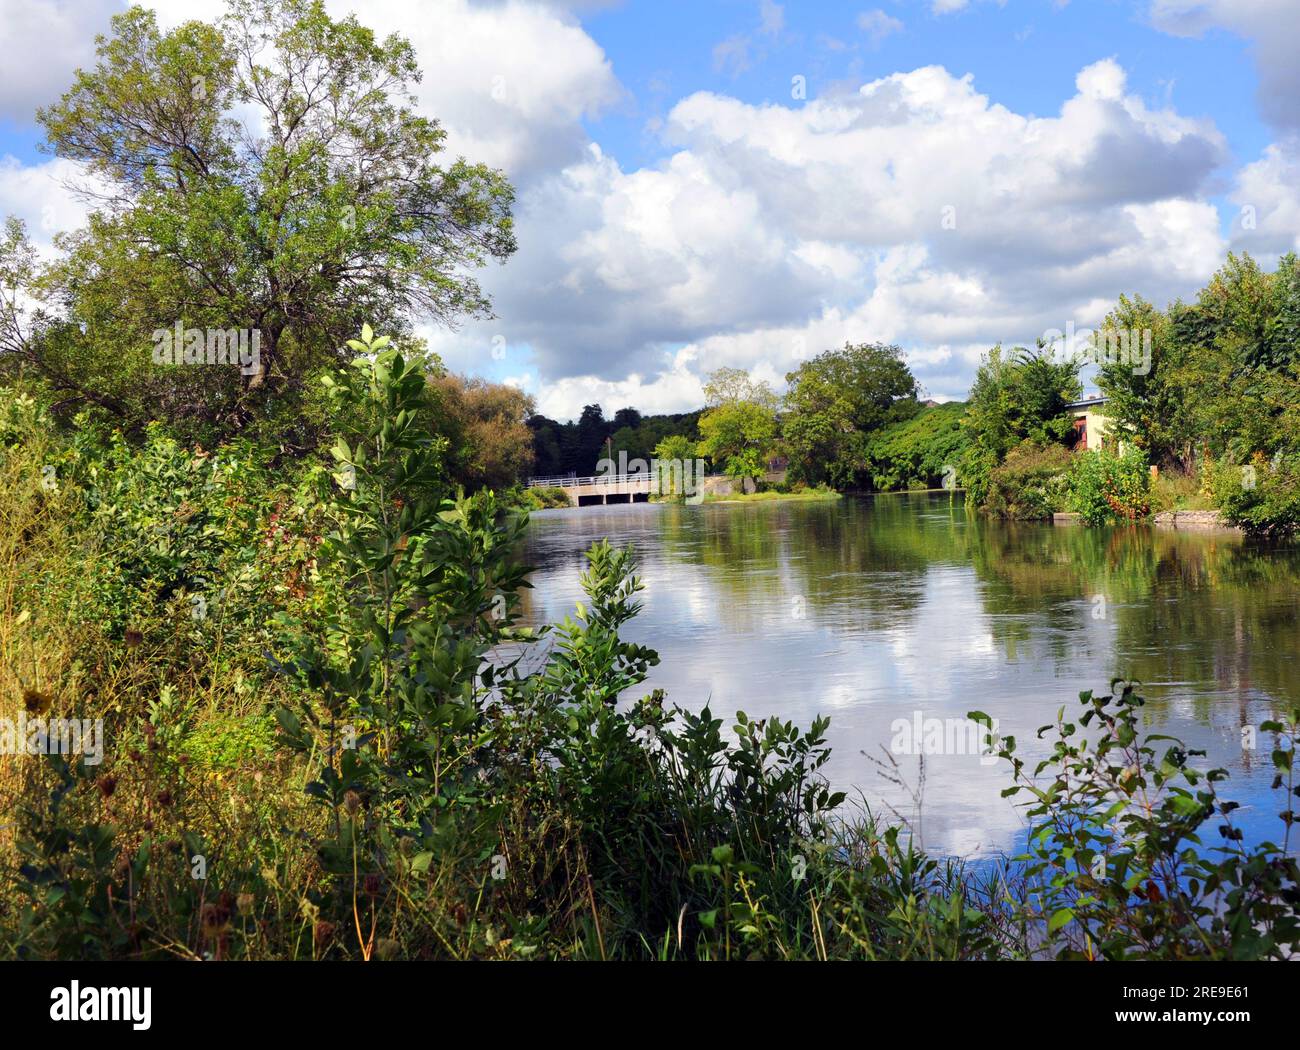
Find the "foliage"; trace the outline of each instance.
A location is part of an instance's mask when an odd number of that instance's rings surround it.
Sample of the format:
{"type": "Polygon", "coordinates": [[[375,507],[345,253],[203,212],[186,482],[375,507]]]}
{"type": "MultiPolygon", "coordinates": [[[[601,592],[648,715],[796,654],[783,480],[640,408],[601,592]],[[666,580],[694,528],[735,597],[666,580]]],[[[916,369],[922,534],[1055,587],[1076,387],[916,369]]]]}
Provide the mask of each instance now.
{"type": "Polygon", "coordinates": [[[1078,379],[1079,361],[1054,361],[1049,350],[1030,351],[1020,347],[1004,357],[1001,347],[994,347],[980,365],[968,402],[966,424],[970,439],[960,474],[975,505],[984,505],[989,497],[993,470],[1023,441],[1042,446],[1064,442],[1073,424],[1066,406],[1080,396],[1081,388],[1078,379]]]}
{"type": "Polygon", "coordinates": [[[1281,536],[1295,534],[1300,528],[1300,461],[1295,457],[1275,456],[1271,461],[1257,452],[1246,464],[1236,465],[1224,462],[1216,465],[1211,472],[1212,491],[1228,522],[1258,534],[1281,536]]]}
{"type": "Polygon", "coordinates": [[[578,421],[561,423],[540,415],[531,416],[526,422],[533,434],[533,449],[536,462],[534,473],[539,477],[576,475],[589,476],[596,473],[598,461],[607,457],[618,463],[622,453],[629,460],[640,459],[648,463],[655,454],[653,449],[668,437],[681,436],[693,442],[698,439],[697,422],[701,412],[644,416],[633,408],[619,409],[611,420],[606,420],[600,405],[587,405],[578,421]]]}
{"type": "Polygon", "coordinates": [[[828,483],[840,489],[858,487],[868,480],[868,448],[872,435],[882,428],[917,414],[916,383],[897,346],[847,343],[842,350],[826,351],[787,375],[786,413],[783,423],[783,445],[789,456],[791,478],[815,484],[828,483]]]}
{"type": "MultiPolygon", "coordinates": [[[[1081,692],[1078,721],[1068,720],[1062,707],[1055,724],[1042,727],[1037,736],[1054,733],[1053,753],[1030,773],[1017,755],[1016,740],[989,738],[1012,766],[1015,782],[1004,794],[1029,793],[1029,851],[1022,857],[1028,882],[1027,914],[1044,925],[1047,952],[1060,959],[1289,959],[1300,944],[1300,868],[1288,848],[1294,819],[1294,760],[1300,709],[1285,722],[1270,720],[1260,729],[1275,736],[1273,789],[1285,789],[1284,842],[1247,846],[1231,815],[1240,805],[1220,797],[1217,786],[1229,776],[1224,769],[1196,769],[1195,759],[1205,754],[1171,737],[1141,732],[1140,711],[1145,702],[1130,682],[1115,696],[1081,692]],[[1201,836],[1211,829],[1215,837],[1207,844],[1201,836]]],[[[989,725],[987,716],[974,711],[970,717],[989,725]]]]}
{"type": "Polygon", "coordinates": [[[447,438],[447,469],[451,477],[469,490],[488,488],[500,490],[527,479],[533,471],[533,435],[526,423],[534,408],[532,397],[515,387],[478,378],[446,374],[431,380],[438,404],[432,419],[433,430],[447,438]]]}
{"type": "Polygon", "coordinates": [[[1221,478],[1209,486],[1229,519],[1257,532],[1289,532],[1294,515],[1285,472],[1262,481],[1258,490],[1234,484],[1229,464],[1237,471],[1253,462],[1300,455],[1295,435],[1300,432],[1300,261],[1292,254],[1282,256],[1274,273],[1265,272],[1252,257],[1232,255],[1190,305],[1178,301],[1162,312],[1142,300],[1124,297],[1106,324],[1152,329],[1152,370],[1145,376],[1119,364],[1099,370],[1101,389],[1110,397],[1105,412],[1121,425],[1127,440],[1146,451],[1154,463],[1221,478]]]}
{"type": "Polygon", "coordinates": [[[416,313],[446,321],[489,314],[489,298],[466,271],[509,256],[515,247],[511,215],[513,191],[500,172],[459,159],[439,164],[446,134],[436,121],[416,114],[412,90],[421,78],[412,46],[397,35],[381,41],[354,18],[330,19],[321,0],[233,0],[218,26],[191,21],[164,32],[147,8],[133,7],[112,19],[112,34],[99,40],[97,67],[80,71],[62,99],[37,114],[55,155],[84,165],[101,181],[104,206],[28,290],[43,304],[27,332],[6,341],[65,395],[130,423],[165,417],[207,441],[272,415],[280,442],[310,444],[299,412],[306,375],[339,361],[339,348],[365,316],[406,333],[416,313]],[[250,368],[159,366],[151,355],[152,333],[174,327],[244,331],[260,333],[260,357],[250,368]]]}
{"type": "Polygon", "coordinates": [[[683,435],[677,434],[663,438],[652,451],[652,463],[658,464],[658,493],[661,498],[685,498],[687,491],[686,478],[691,478],[691,486],[697,486],[701,481],[696,476],[695,464],[697,443],[683,435]]]}
{"type": "Polygon", "coordinates": [[[526,509],[537,510],[560,508],[572,506],[570,498],[566,490],[560,487],[548,486],[544,487],[540,486],[520,490],[520,497],[526,509]]]}
{"type": "Polygon", "coordinates": [[[1069,502],[1071,509],[1079,513],[1085,524],[1094,525],[1136,521],[1150,512],[1150,471],[1144,454],[1136,448],[1129,448],[1122,456],[1103,449],[1082,451],[1074,455],[1069,481],[1070,487],[1069,502]]]}
{"type": "Polygon", "coordinates": [[[704,381],[705,404],[709,408],[746,403],[755,405],[774,413],[779,405],[779,400],[766,381],[756,380],[745,370],[731,367],[722,367],[709,374],[704,381]]]}
{"type": "MultiPolygon", "coordinates": [[[[637,697],[658,655],[623,635],[637,613],[642,585],[632,553],[601,541],[590,549],[574,616],[533,634],[515,625],[525,571],[511,556],[522,523],[490,494],[453,494],[445,442],[431,435],[427,417],[439,409],[424,366],[363,329],[354,364],[328,381],[342,431],[327,470],[313,465],[287,477],[258,454],[225,471],[239,444],[201,456],[156,436],[137,449],[88,427],[71,443],[44,425],[44,406],[25,395],[0,398],[1,554],[13,589],[0,592],[0,636],[30,677],[17,690],[34,709],[68,697],[110,723],[103,767],[67,755],[33,763],[1,784],[17,828],[0,850],[0,952],[32,958],[382,958],[978,959],[1044,957],[1279,957],[1295,950],[1297,905],[1289,841],[1244,848],[1213,788],[1221,774],[1193,771],[1190,752],[1141,737],[1136,694],[1085,700],[1082,730],[1060,718],[1052,779],[1031,784],[1011,741],[1000,742],[1020,789],[1035,796],[1030,853],[996,883],[920,851],[904,831],[852,810],[824,779],[827,727],[738,714],[729,734],[709,709],[683,710],[656,690],[637,697]],[[218,594],[265,559],[269,584],[281,570],[266,538],[288,549],[321,534],[296,588],[254,583],[255,603],[273,622],[231,637],[220,654],[204,630],[144,636],[40,612],[34,596],[72,593],[97,559],[114,566],[112,600],[128,626],[175,613],[157,602],[158,582],[192,579],[200,567],[218,594]],[[1209,820],[1228,828],[1221,854],[1196,838],[1209,820]],[[174,511],[187,499],[205,516],[194,537],[174,511]],[[41,486],[47,463],[57,465],[57,488],[41,486]],[[257,690],[235,688],[235,677],[260,678],[257,690]]],[[[1294,718],[1270,725],[1279,787],[1293,790],[1294,718]]],[[[1049,461],[1065,450],[1024,445],[1009,460],[1049,461]]]]}
{"type": "Polygon", "coordinates": [[[949,402],[923,409],[910,419],[883,428],[872,437],[867,446],[866,460],[873,488],[883,491],[917,488],[953,487],[961,482],[956,470],[964,457],[969,435],[962,423],[966,409],[965,402],[949,402]]]}
{"type": "Polygon", "coordinates": [[[1040,445],[1027,438],[1006,456],[1005,461],[990,472],[984,504],[985,509],[996,516],[1018,520],[1046,519],[1064,508],[1069,490],[1069,474],[1072,464],[1072,454],[1061,445],[1040,445]]]}
{"type": "Polygon", "coordinates": [[[710,459],[730,477],[740,480],[760,478],[766,471],[768,462],[776,446],[777,432],[776,399],[767,384],[751,380],[747,374],[735,369],[724,368],[713,373],[705,385],[706,400],[709,406],[699,420],[700,441],[698,447],[700,454],[710,459]]]}
{"type": "MultiPolygon", "coordinates": [[[[440,499],[441,448],[427,437],[428,391],[424,376],[367,329],[349,345],[360,354],[347,372],[328,382],[340,403],[362,403],[372,429],[353,445],[341,439],[333,450],[340,491],[326,504],[333,523],[320,557],[344,589],[320,625],[299,624],[291,673],[318,700],[277,712],[288,745],[312,757],[316,772],[306,791],[330,810],[332,834],[318,848],[324,868],[344,881],[337,888],[343,900],[355,899],[357,871],[388,881],[405,879],[421,857],[457,864],[476,849],[493,817],[476,774],[479,753],[490,737],[477,690],[492,683],[489,671],[479,683],[483,655],[508,632],[524,570],[508,559],[523,519],[499,515],[492,493],[452,501],[440,499]]],[[[375,949],[373,930],[358,946],[367,959],[375,949]]]]}
{"type": "Polygon", "coordinates": [[[1192,417],[1185,409],[1179,386],[1177,346],[1173,327],[1167,316],[1141,297],[1130,298],[1121,294],[1117,307],[1103,321],[1102,333],[1127,333],[1130,343],[1129,354],[1117,353],[1114,360],[1099,363],[1097,381],[1101,391],[1107,398],[1104,410],[1113,432],[1125,434],[1125,440],[1145,452],[1151,463],[1185,468],[1190,463],[1194,434],[1192,417]],[[1145,338],[1150,332],[1151,350],[1148,369],[1133,350],[1136,342],[1145,338]]]}

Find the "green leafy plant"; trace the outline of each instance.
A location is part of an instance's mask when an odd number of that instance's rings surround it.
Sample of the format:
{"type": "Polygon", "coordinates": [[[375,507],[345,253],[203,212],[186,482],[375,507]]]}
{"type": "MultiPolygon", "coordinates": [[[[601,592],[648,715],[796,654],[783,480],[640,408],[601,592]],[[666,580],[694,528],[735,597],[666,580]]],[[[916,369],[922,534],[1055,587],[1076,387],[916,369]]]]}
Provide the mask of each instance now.
{"type": "MultiPolygon", "coordinates": [[[[1042,727],[1037,735],[1053,734],[1052,753],[1031,771],[1018,755],[1014,737],[987,739],[1012,766],[1014,782],[1003,795],[1030,795],[1028,850],[1021,858],[1029,888],[1023,906],[1029,919],[1040,923],[1047,952],[1062,958],[1289,958],[1300,944],[1300,869],[1288,846],[1294,820],[1294,760],[1300,711],[1292,711],[1287,721],[1266,721],[1260,729],[1276,736],[1274,788],[1286,790],[1283,842],[1247,845],[1231,817],[1239,804],[1221,798],[1217,786],[1229,776],[1224,769],[1198,769],[1194,761],[1205,755],[1174,738],[1141,732],[1140,713],[1145,702],[1132,683],[1113,683],[1121,690],[1105,697],[1081,692],[1078,720],[1068,719],[1062,707],[1054,724],[1042,727]]],[[[970,718],[991,727],[983,712],[971,712],[970,718]]]]}
{"type": "Polygon", "coordinates": [[[1089,526],[1136,521],[1150,512],[1150,471],[1144,454],[1135,447],[1119,455],[1104,449],[1086,450],[1075,455],[1069,477],[1069,504],[1089,526]]]}

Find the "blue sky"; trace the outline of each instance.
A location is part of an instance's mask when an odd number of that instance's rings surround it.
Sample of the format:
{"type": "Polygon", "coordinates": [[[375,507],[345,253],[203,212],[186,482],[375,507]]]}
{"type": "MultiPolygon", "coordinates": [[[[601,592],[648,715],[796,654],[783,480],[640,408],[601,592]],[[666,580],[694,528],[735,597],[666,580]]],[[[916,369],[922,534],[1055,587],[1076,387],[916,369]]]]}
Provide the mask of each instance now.
{"type": "MultiPolygon", "coordinates": [[[[517,187],[519,253],[481,276],[498,316],[450,330],[425,325],[421,331],[451,367],[523,385],[547,414],[570,418],[587,402],[671,412],[698,406],[703,376],[721,365],[746,368],[778,387],[799,361],[849,340],[900,344],[927,393],[942,399],[964,396],[981,355],[996,343],[1029,343],[1046,330],[1098,324],[1122,291],[1161,303],[1194,294],[1231,250],[1249,250],[1268,261],[1300,242],[1300,0],[882,0],[822,2],[631,0],[326,0],[329,9],[410,38],[426,71],[419,106],[445,123],[451,152],[503,167],[517,187]]],[[[11,62],[0,88],[0,212],[21,215],[41,243],[85,220],[85,208],[65,191],[70,165],[39,153],[32,109],[64,89],[121,0],[0,0],[0,45],[11,62]]],[[[164,27],[220,14],[222,0],[151,0],[164,27]]]]}
{"type": "Polygon", "coordinates": [[[752,103],[788,103],[792,76],[803,73],[813,96],[901,70],[939,63],[956,74],[972,73],[981,91],[1020,113],[1052,114],[1072,92],[1080,67],[1113,56],[1129,71],[1131,88],[1155,105],[1173,101],[1181,112],[1213,118],[1240,157],[1255,156],[1271,137],[1255,108],[1256,77],[1247,41],[1223,29],[1212,29],[1198,38],[1180,38],[1153,28],[1143,6],[1120,0],[1083,0],[1063,6],[1053,0],[1008,0],[1006,4],[976,3],[951,14],[933,14],[928,3],[868,4],[831,0],[782,6],[783,30],[765,36],[758,5],[748,0],[723,0],[707,4],[685,0],[632,0],[584,16],[585,30],[602,46],[632,97],[627,108],[586,124],[593,135],[625,163],[639,166],[654,161],[662,152],[644,125],[678,97],[700,90],[729,94],[752,103]],[[713,54],[719,43],[741,35],[752,39],[748,69],[717,65],[713,54]],[[863,11],[875,9],[904,24],[875,42],[856,23],[863,11]]]}

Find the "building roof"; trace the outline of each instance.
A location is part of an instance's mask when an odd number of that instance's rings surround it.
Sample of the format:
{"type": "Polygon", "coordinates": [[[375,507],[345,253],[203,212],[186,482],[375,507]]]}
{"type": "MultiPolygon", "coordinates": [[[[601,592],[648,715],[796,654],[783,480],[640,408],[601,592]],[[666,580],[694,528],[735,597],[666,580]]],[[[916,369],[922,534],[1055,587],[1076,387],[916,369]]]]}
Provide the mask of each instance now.
{"type": "Polygon", "coordinates": [[[1107,396],[1099,395],[1093,395],[1082,399],[1069,403],[1064,407],[1071,409],[1092,407],[1106,404],[1108,400],[1107,396]]]}

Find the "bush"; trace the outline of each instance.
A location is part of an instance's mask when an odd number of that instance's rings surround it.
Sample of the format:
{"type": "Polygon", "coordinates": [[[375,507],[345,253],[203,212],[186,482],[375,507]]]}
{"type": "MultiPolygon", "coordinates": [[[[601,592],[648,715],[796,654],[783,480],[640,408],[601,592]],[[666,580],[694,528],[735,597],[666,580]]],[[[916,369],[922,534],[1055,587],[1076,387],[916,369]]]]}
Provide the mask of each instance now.
{"type": "Polygon", "coordinates": [[[966,409],[965,402],[950,402],[925,409],[909,420],[889,425],[871,436],[867,450],[867,464],[873,487],[880,491],[937,488],[955,473],[966,452],[969,438],[962,424],[966,409]]]}
{"type": "Polygon", "coordinates": [[[1017,520],[1049,519],[1053,513],[1064,508],[1068,489],[1068,474],[1072,460],[1072,454],[1061,445],[1042,445],[1026,440],[1011,451],[1003,463],[990,471],[988,481],[988,492],[983,505],[985,510],[1000,517],[1017,520]]]}
{"type": "MultiPolygon", "coordinates": [[[[825,777],[827,719],[808,727],[738,713],[730,734],[710,711],[672,707],[659,689],[635,699],[658,655],[620,635],[641,608],[634,556],[603,541],[590,547],[574,616],[536,632],[515,626],[526,571],[511,559],[523,520],[487,491],[468,497],[447,490],[420,369],[366,334],[357,363],[331,383],[339,419],[365,420],[333,446],[333,473],[308,470],[297,514],[324,533],[298,599],[274,589],[255,599],[277,613],[232,664],[188,623],[155,646],[129,631],[88,648],[25,602],[103,556],[119,568],[126,623],[151,615],[157,584],[209,573],[218,591],[268,549],[264,522],[280,504],[274,490],[207,492],[226,475],[155,438],[92,462],[83,471],[117,514],[86,513],[76,458],[18,412],[0,454],[0,507],[13,535],[0,543],[16,591],[0,596],[0,640],[52,677],[0,693],[0,703],[47,711],[57,689],[109,723],[102,766],[56,754],[0,781],[0,800],[16,828],[0,849],[0,955],[36,958],[368,958],[999,959],[1032,957],[1289,958],[1300,944],[1296,864],[1286,842],[1245,845],[1214,785],[1227,774],[1193,768],[1194,752],[1162,736],[1143,737],[1138,694],[1082,698],[1078,726],[1059,714],[1053,755],[1030,777],[1010,739],[994,743],[1031,801],[1029,852],[994,882],[919,851],[902,829],[844,809],[825,777]],[[218,542],[212,551],[185,530],[200,515],[218,542]],[[53,461],[68,471],[47,491],[39,467],[53,461]],[[162,497],[180,484],[193,515],[162,497]],[[1214,826],[1224,841],[1216,851],[1196,837],[1214,826]],[[101,547],[118,519],[122,551],[101,547]],[[254,649],[264,677],[252,689],[254,649]]],[[[1018,448],[1004,471],[1027,491],[1050,484],[1063,449],[1018,448]]],[[[1268,724],[1276,786],[1292,800],[1297,711],[1268,724]]]]}
{"type": "Polygon", "coordinates": [[[572,504],[568,494],[562,487],[552,486],[548,487],[531,487],[523,490],[525,500],[530,509],[538,510],[570,507],[572,504]]]}
{"type": "Polygon", "coordinates": [[[1103,449],[1083,451],[1076,455],[1070,475],[1070,505],[1088,525],[1136,521],[1150,512],[1150,471],[1144,455],[1138,449],[1130,449],[1121,456],[1103,449]]]}
{"type": "MultiPolygon", "coordinates": [[[[1011,766],[1014,783],[1004,794],[1029,794],[1027,852],[1018,859],[1031,891],[1020,907],[1024,920],[1043,924],[1049,957],[1064,959],[1286,959],[1300,946],[1300,866],[1288,849],[1290,828],[1296,820],[1294,766],[1300,709],[1293,709],[1285,720],[1266,720],[1259,729],[1273,735],[1273,790],[1285,792],[1282,845],[1267,841],[1248,846],[1232,815],[1241,805],[1221,797],[1218,785],[1228,778],[1227,770],[1198,768],[1195,760],[1206,754],[1163,734],[1142,735],[1144,701],[1132,683],[1115,681],[1112,695],[1080,694],[1080,713],[1069,719],[1062,707],[1054,724],[1040,727],[1037,737],[1052,733],[1053,753],[1030,772],[1013,739],[987,738],[1011,766]]],[[[974,711],[968,717],[989,726],[988,716],[974,711]]]]}
{"type": "Polygon", "coordinates": [[[1252,533],[1264,535],[1290,535],[1300,529],[1300,468],[1295,457],[1267,459],[1262,453],[1258,453],[1245,465],[1219,464],[1211,473],[1211,483],[1215,498],[1227,521],[1252,533]]]}
{"type": "Polygon", "coordinates": [[[1215,508],[1212,491],[1207,491],[1200,472],[1186,473],[1176,469],[1163,470],[1152,480],[1150,495],[1151,512],[1211,510],[1215,508]]]}

